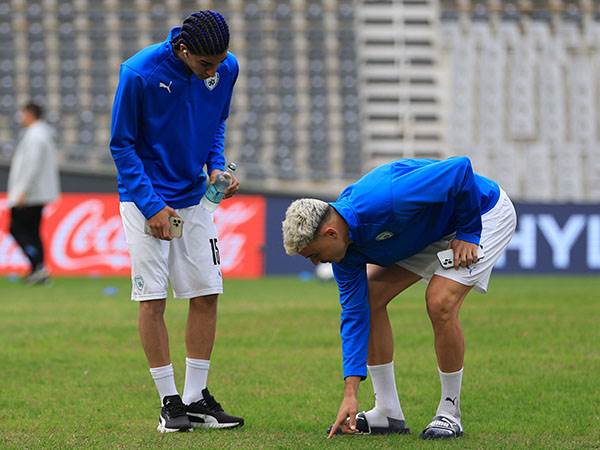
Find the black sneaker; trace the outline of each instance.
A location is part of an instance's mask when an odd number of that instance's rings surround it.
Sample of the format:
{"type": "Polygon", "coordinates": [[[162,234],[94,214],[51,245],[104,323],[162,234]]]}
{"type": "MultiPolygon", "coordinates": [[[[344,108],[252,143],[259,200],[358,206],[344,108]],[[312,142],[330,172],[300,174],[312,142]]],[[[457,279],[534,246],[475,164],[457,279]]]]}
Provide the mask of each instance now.
{"type": "Polygon", "coordinates": [[[462,426],[457,422],[445,416],[435,416],[432,421],[423,431],[420,436],[423,439],[429,440],[430,439],[448,439],[461,437],[464,434],[462,426]]]}
{"type": "MultiPolygon", "coordinates": [[[[388,427],[371,427],[368,422],[365,412],[361,412],[356,415],[356,432],[351,434],[410,434],[410,429],[405,426],[405,421],[388,417],[387,416],[388,423],[388,427]]],[[[339,426],[335,434],[344,434],[339,426]]],[[[327,436],[331,430],[331,425],[327,430],[327,436]]]]}
{"type": "Polygon", "coordinates": [[[192,425],[186,414],[186,409],[179,395],[164,396],[157,430],[161,433],[191,431],[192,429],[192,425]]]}
{"type": "Polygon", "coordinates": [[[207,389],[202,390],[203,399],[187,405],[187,415],[193,427],[204,428],[234,428],[244,425],[244,418],[232,416],[224,412],[221,406],[208,391],[207,389]]]}

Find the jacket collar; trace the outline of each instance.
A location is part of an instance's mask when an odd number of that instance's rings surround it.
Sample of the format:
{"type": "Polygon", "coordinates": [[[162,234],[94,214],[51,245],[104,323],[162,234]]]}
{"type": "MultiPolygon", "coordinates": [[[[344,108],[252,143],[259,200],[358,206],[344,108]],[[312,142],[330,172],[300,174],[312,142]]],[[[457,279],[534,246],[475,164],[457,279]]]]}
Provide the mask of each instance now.
{"type": "Polygon", "coordinates": [[[349,239],[354,243],[356,243],[359,237],[358,235],[359,221],[355,211],[350,203],[343,199],[329,203],[342,217],[346,222],[348,226],[349,234],[349,239]]]}
{"type": "Polygon", "coordinates": [[[184,62],[179,59],[175,53],[172,43],[173,40],[178,37],[181,32],[181,27],[173,27],[170,31],[164,43],[167,47],[168,53],[168,59],[175,69],[183,75],[188,77],[193,75],[192,71],[186,66],[184,62]]]}

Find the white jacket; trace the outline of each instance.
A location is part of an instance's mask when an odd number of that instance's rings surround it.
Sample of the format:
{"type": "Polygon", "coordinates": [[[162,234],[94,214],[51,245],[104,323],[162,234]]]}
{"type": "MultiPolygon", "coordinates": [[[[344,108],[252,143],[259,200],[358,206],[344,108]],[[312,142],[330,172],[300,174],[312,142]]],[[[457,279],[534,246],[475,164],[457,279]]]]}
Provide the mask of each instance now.
{"type": "Polygon", "coordinates": [[[8,181],[8,207],[14,207],[20,195],[24,192],[26,196],[25,201],[25,206],[46,204],[57,198],[60,193],[59,178],[56,149],[54,142],[52,128],[43,121],[37,121],[26,129],[16,148],[15,152],[12,158],[8,181]]]}

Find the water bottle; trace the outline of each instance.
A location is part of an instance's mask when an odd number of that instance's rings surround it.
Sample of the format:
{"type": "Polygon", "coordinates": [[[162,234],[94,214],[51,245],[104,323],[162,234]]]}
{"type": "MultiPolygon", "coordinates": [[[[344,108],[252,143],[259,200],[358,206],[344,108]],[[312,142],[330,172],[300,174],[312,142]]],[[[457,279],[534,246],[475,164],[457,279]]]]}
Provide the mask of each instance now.
{"type": "Polygon", "coordinates": [[[237,166],[235,163],[231,162],[227,165],[227,169],[217,175],[214,183],[208,185],[205,194],[201,200],[201,205],[210,212],[214,212],[224,196],[232,181],[232,173],[236,170],[237,166]]]}

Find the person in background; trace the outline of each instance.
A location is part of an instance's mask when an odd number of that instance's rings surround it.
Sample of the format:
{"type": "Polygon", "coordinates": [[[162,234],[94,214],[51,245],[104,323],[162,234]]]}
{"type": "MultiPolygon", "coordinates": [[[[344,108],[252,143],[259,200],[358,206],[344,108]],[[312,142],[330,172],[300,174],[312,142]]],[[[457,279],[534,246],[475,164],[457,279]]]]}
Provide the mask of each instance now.
{"type": "Polygon", "coordinates": [[[44,252],[40,234],[40,227],[43,209],[45,205],[55,200],[60,194],[59,176],[56,149],[53,130],[43,119],[43,109],[37,104],[29,101],[20,112],[20,119],[25,131],[17,146],[12,158],[8,180],[8,206],[11,212],[10,219],[10,232],[29,260],[31,267],[30,273],[23,279],[29,284],[43,284],[49,280],[49,275],[44,263],[44,252]]]}

